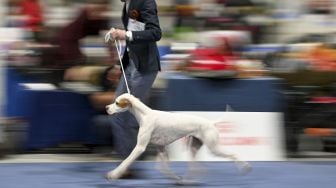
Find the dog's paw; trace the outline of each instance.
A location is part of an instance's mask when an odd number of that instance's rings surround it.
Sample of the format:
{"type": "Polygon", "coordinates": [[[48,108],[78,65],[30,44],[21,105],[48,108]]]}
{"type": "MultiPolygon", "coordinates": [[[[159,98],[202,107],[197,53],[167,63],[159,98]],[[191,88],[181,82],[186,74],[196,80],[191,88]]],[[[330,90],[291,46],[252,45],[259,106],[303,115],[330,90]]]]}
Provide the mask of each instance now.
{"type": "Polygon", "coordinates": [[[199,180],[193,179],[189,179],[181,178],[178,180],[176,180],[176,184],[178,185],[185,186],[196,186],[201,184],[201,181],[199,180]]]}
{"type": "Polygon", "coordinates": [[[113,180],[119,179],[121,175],[114,170],[113,170],[109,172],[108,172],[105,177],[106,179],[110,181],[113,180]]]}
{"type": "Polygon", "coordinates": [[[240,173],[243,175],[247,174],[248,173],[252,170],[252,166],[247,162],[239,162],[239,165],[238,165],[240,173]]]}

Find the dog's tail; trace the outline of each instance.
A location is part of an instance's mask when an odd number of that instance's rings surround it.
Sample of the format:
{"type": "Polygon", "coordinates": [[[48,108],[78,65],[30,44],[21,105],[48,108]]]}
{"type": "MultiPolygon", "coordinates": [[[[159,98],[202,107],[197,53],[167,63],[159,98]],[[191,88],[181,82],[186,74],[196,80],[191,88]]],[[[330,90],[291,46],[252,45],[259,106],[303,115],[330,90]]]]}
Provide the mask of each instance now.
{"type": "Polygon", "coordinates": [[[218,121],[220,122],[216,122],[215,121],[214,126],[218,129],[219,133],[224,133],[231,132],[234,128],[234,127],[231,122],[225,121],[218,121]]]}

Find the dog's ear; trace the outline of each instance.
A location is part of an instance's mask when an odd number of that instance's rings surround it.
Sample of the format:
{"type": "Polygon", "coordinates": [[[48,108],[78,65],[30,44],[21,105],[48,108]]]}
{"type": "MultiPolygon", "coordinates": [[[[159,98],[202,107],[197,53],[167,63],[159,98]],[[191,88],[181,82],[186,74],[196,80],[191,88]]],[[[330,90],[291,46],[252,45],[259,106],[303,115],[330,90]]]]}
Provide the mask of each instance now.
{"type": "Polygon", "coordinates": [[[125,108],[131,105],[130,101],[126,99],[122,99],[118,102],[116,102],[117,106],[122,107],[120,108],[125,108]]]}

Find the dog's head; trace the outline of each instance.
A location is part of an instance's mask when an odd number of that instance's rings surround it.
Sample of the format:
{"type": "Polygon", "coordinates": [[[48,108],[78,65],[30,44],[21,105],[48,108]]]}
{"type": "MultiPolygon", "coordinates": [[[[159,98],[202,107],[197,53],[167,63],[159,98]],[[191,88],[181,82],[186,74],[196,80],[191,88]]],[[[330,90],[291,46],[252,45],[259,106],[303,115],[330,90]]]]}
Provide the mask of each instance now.
{"type": "Polygon", "coordinates": [[[107,113],[111,115],[115,113],[118,113],[127,111],[131,106],[130,98],[133,96],[127,93],[125,94],[123,94],[116,98],[115,102],[111,104],[106,106],[106,109],[107,113]]]}

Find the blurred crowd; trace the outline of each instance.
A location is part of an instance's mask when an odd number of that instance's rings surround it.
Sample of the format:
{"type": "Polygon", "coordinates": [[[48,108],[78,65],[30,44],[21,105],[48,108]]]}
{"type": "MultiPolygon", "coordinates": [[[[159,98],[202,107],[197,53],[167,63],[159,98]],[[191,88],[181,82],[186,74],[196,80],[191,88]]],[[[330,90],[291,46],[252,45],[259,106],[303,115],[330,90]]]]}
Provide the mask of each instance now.
{"type": "MultiPolygon", "coordinates": [[[[161,42],[161,46],[172,47],[162,53],[163,60],[173,60],[178,63],[177,70],[184,70],[185,63],[191,62],[191,67],[186,67],[186,70],[219,70],[228,68],[232,71],[243,70],[251,68],[260,70],[258,74],[266,70],[296,71],[296,69],[335,70],[335,64],[333,59],[334,25],[334,2],[330,0],[307,0],[295,3],[287,1],[281,3],[269,0],[208,0],[204,1],[191,0],[157,1],[164,38],[161,42]],[[235,56],[235,60],[240,59],[233,65],[207,65],[200,68],[194,60],[212,58],[222,64],[232,60],[224,60],[230,47],[230,54],[235,56]],[[185,54],[182,65],[177,61],[175,56],[164,56],[168,54],[185,54]],[[224,42],[227,49],[222,53],[224,42]],[[203,55],[196,55],[192,50],[203,55]],[[282,63],[275,63],[279,58],[282,63]],[[176,45],[178,50],[174,51],[176,45]]],[[[118,60],[114,48],[103,44],[102,37],[110,26],[121,27],[119,18],[121,6],[120,1],[114,0],[65,1],[59,0],[45,1],[33,0],[10,0],[4,4],[3,20],[0,43],[3,57],[8,65],[21,66],[37,66],[58,69],[51,80],[56,83],[64,80],[64,72],[68,67],[87,65],[92,66],[101,65],[108,66],[109,62],[118,60]]],[[[66,75],[66,79],[74,77],[66,75]]]]}

